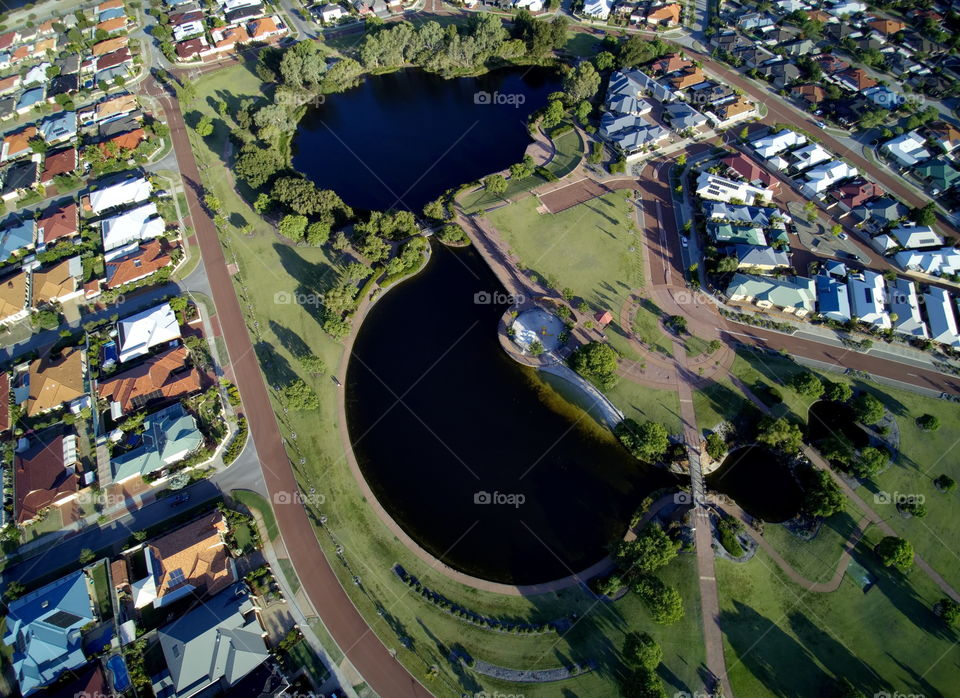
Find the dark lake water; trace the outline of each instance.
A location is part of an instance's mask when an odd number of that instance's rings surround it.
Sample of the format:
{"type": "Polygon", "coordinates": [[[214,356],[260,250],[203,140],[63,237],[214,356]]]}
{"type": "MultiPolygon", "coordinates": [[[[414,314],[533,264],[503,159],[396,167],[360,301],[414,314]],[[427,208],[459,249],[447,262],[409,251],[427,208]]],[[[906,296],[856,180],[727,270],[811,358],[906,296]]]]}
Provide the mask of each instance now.
{"type": "Polygon", "coordinates": [[[604,429],[532,380],[530,372],[507,357],[499,345],[494,328],[505,306],[474,303],[475,293],[499,290],[498,281],[473,249],[451,250],[435,244],[433,259],[423,272],[380,300],[362,325],[348,369],[346,390],[349,430],[364,476],[385,508],[418,543],[452,567],[491,580],[519,584],[543,582],[579,571],[603,558],[607,544],[624,534],[629,518],[646,494],[675,480],[668,472],[639,464],[604,429]],[[523,504],[483,502],[496,492],[500,496],[521,495],[523,504]]]}
{"type": "Polygon", "coordinates": [[[536,67],[500,69],[479,77],[447,80],[415,68],[366,78],[360,86],[345,93],[328,96],[325,103],[310,110],[302,120],[293,141],[293,166],[321,187],[335,191],[351,206],[363,209],[405,209],[419,212],[424,205],[448,189],[501,170],[520,160],[530,140],[525,123],[529,114],[546,104],[548,94],[561,88],[556,71],[536,67]]]}
{"type": "Polygon", "coordinates": [[[859,449],[869,445],[869,438],[867,434],[857,423],[850,407],[832,402],[821,400],[810,406],[808,424],[808,437],[811,442],[816,442],[835,434],[842,435],[848,438],[855,448],[859,449]]]}
{"type": "Polygon", "coordinates": [[[733,498],[741,508],[753,516],[769,522],[782,522],[795,516],[800,510],[803,493],[788,467],[770,450],[759,446],[749,446],[732,452],[718,469],[706,477],[706,481],[709,488],[733,498]]]}

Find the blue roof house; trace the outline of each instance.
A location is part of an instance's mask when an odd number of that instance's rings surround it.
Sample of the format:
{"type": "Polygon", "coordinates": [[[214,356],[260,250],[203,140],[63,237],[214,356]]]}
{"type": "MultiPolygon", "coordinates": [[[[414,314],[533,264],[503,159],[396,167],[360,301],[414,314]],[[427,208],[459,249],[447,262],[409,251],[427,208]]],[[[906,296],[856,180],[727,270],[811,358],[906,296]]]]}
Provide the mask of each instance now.
{"type": "Polygon", "coordinates": [[[39,589],[9,604],[4,639],[4,643],[13,648],[12,663],[21,692],[25,696],[54,681],[62,672],[78,668],[88,662],[81,647],[81,628],[96,619],[84,572],[77,571],[39,589]]]}
{"type": "Polygon", "coordinates": [[[17,112],[22,114],[44,100],[45,94],[43,87],[36,87],[24,91],[20,96],[16,108],[17,112]]]}
{"type": "Polygon", "coordinates": [[[120,482],[137,475],[143,476],[160,470],[181,460],[198,449],[203,443],[203,436],[197,427],[196,421],[185,409],[178,403],[147,416],[143,424],[142,444],[112,459],[115,482],[120,482]]]}
{"type": "Polygon", "coordinates": [[[35,221],[28,219],[21,220],[14,218],[12,222],[0,228],[0,260],[6,260],[17,251],[35,244],[35,221]]]}
{"type": "Polygon", "coordinates": [[[63,111],[45,118],[41,123],[38,130],[45,141],[51,144],[67,140],[75,136],[77,131],[77,114],[73,111],[63,111]]]}
{"type": "Polygon", "coordinates": [[[112,9],[105,10],[98,15],[98,22],[104,22],[113,19],[121,18],[125,16],[125,12],[123,8],[110,8],[112,9]]]}

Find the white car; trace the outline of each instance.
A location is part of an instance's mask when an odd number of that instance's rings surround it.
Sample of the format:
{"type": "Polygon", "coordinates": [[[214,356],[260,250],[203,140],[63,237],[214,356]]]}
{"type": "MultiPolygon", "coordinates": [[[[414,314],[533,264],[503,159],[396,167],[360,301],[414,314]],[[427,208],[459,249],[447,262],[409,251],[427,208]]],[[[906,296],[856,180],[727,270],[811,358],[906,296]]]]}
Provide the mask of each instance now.
{"type": "Polygon", "coordinates": [[[687,248],[688,246],[688,239],[684,237],[680,237],[681,241],[682,247],[687,248]]]}
{"type": "Polygon", "coordinates": [[[841,240],[846,240],[848,239],[848,235],[845,233],[840,233],[837,237],[841,240]]]}

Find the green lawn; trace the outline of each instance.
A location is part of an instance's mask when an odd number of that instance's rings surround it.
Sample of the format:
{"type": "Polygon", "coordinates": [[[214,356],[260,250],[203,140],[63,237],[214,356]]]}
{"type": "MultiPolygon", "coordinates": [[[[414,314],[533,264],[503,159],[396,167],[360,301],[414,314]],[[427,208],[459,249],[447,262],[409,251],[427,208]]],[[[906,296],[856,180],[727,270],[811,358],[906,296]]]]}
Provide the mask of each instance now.
{"type": "MultiPolygon", "coordinates": [[[[654,627],[638,601],[630,597],[613,604],[601,603],[578,588],[531,597],[507,597],[466,588],[448,579],[408,551],[386,528],[363,497],[345,461],[335,415],[339,391],[328,377],[307,375],[294,357],[305,346],[332,367],[339,365],[343,348],[323,333],[311,307],[274,303],[276,293],[312,292],[328,283],[333,262],[322,249],[287,246],[232,188],[222,163],[229,126],[214,111],[206,98],[222,91],[237,99],[260,90],[241,65],[205,76],[196,82],[199,98],[185,109],[210,114],[216,125],[215,135],[205,141],[190,133],[200,163],[210,163],[203,183],[221,199],[231,224],[222,234],[227,260],[237,262],[240,272],[234,279],[250,327],[259,326],[253,337],[268,385],[283,384],[298,376],[315,388],[321,401],[318,411],[280,413],[279,425],[285,436],[295,431],[301,455],[290,452],[302,489],[313,487],[325,497],[324,505],[307,507],[310,516],[326,515],[326,525],[315,527],[318,539],[348,595],[386,646],[397,649],[397,658],[424,682],[429,668],[436,664],[441,673],[428,684],[436,695],[452,696],[494,689],[495,682],[471,673],[449,660],[449,648],[457,644],[480,658],[519,668],[557,667],[564,661],[597,661],[601,671],[543,687],[522,686],[525,696],[554,696],[566,693],[604,697],[617,695],[618,650],[626,630],[648,627],[673,649],[665,663],[669,693],[699,687],[698,668],[702,660],[702,644],[696,618],[696,580],[691,559],[676,563],[677,577],[682,578],[690,610],[687,621],[668,628],[654,627]],[[391,570],[398,563],[438,592],[478,612],[547,621],[576,614],[581,619],[562,637],[495,634],[465,623],[409,593],[391,570]],[[237,227],[247,222],[254,227],[251,236],[240,235],[237,227]],[[342,544],[348,567],[338,562],[335,547],[342,544]],[[363,578],[362,590],[351,583],[354,573],[363,578]],[[411,637],[409,649],[401,646],[399,637],[411,637]]],[[[626,240],[631,238],[626,221],[608,222],[614,208],[625,219],[623,194],[609,195],[616,203],[593,203],[612,210],[586,219],[603,226],[598,232],[604,244],[623,253],[595,275],[613,268],[629,274],[626,240]]],[[[273,525],[262,500],[233,496],[263,513],[268,529],[273,525]]],[[[553,218],[575,226],[577,210],[553,218]]],[[[518,693],[516,684],[504,693],[518,693]]]]}
{"type": "Polygon", "coordinates": [[[930,609],[942,595],[918,569],[905,576],[877,566],[871,547],[879,538],[872,537],[854,551],[854,558],[877,583],[865,593],[849,572],[836,592],[825,594],[807,592],[787,579],[762,550],[747,564],[718,560],[716,570],[720,590],[721,626],[724,634],[726,664],[733,690],[737,696],[800,696],[833,695],[827,688],[836,677],[845,677],[866,695],[896,691],[900,694],[951,695],[955,689],[957,664],[960,659],[957,632],[945,629],[930,609]]]}
{"type": "Polygon", "coordinates": [[[582,298],[593,308],[610,310],[615,317],[631,291],[643,285],[640,269],[635,264],[632,248],[640,244],[632,216],[632,204],[626,202],[630,192],[616,191],[556,214],[541,214],[537,212],[538,200],[528,198],[492,212],[486,215],[503,236],[509,246],[531,273],[559,286],[571,288],[578,299],[582,298]]]}
{"type": "Polygon", "coordinates": [[[299,590],[301,585],[292,562],[287,558],[278,558],[278,563],[280,567],[280,570],[287,581],[293,593],[295,593],[299,590]]]}
{"type": "Polygon", "coordinates": [[[273,541],[279,537],[279,529],[272,509],[268,501],[256,493],[246,490],[231,490],[230,496],[251,511],[257,511],[263,520],[266,530],[267,539],[273,541]]]}
{"type": "Polygon", "coordinates": [[[600,49],[601,39],[595,35],[582,32],[575,32],[570,37],[564,47],[569,52],[578,57],[593,57],[600,49]]]}
{"type": "Polygon", "coordinates": [[[684,337],[683,341],[686,353],[688,357],[695,358],[702,355],[708,355],[711,353],[709,347],[709,342],[702,338],[693,335],[689,335],[684,337]]]}
{"type": "Polygon", "coordinates": [[[98,606],[101,619],[106,620],[113,617],[113,610],[111,596],[111,588],[108,579],[107,564],[105,560],[92,569],[92,580],[94,585],[96,600],[98,606]]]}
{"type": "MultiPolygon", "coordinates": [[[[460,200],[461,207],[468,213],[473,213],[496,205],[544,184],[548,181],[535,173],[527,177],[516,180],[508,178],[506,191],[501,195],[490,195],[482,188],[466,194],[460,200]]],[[[559,178],[568,174],[578,165],[583,154],[583,144],[579,134],[575,129],[553,139],[557,151],[552,160],[547,164],[546,169],[559,178]]]]}
{"type": "Polygon", "coordinates": [[[330,674],[322,662],[307,642],[302,639],[289,650],[288,655],[293,665],[297,668],[304,668],[313,681],[314,686],[321,686],[330,674]]]}
{"type": "Polygon", "coordinates": [[[623,411],[626,417],[641,421],[651,420],[663,423],[670,433],[676,434],[681,432],[679,397],[675,390],[663,390],[640,385],[627,379],[621,378],[613,389],[606,391],[607,396],[623,411]]]}
{"type": "Polygon", "coordinates": [[[660,308],[649,299],[642,299],[633,320],[633,331],[639,339],[652,349],[667,356],[672,356],[672,338],[660,327],[660,319],[663,314],[660,308]]]}

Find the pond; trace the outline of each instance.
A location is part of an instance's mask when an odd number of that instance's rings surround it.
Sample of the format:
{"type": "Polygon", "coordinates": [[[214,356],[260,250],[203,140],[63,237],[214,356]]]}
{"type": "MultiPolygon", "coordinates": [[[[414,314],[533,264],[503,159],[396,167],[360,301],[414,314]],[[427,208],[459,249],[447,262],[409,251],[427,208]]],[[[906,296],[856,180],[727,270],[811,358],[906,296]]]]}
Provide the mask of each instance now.
{"type": "Polygon", "coordinates": [[[529,114],[546,104],[548,95],[562,87],[555,71],[540,67],[505,68],[472,78],[446,79],[415,68],[366,78],[359,87],[331,97],[305,114],[293,139],[293,166],[322,188],[334,190],[349,206],[369,210],[406,209],[419,213],[423,206],[448,190],[506,168],[521,160],[530,139],[526,124],[529,114]]]}
{"type": "Polygon", "coordinates": [[[349,364],[345,388],[349,431],[363,474],[380,502],[414,540],[448,565],[472,575],[503,583],[526,584],[548,581],[581,571],[604,557],[608,543],[623,536],[630,517],[647,493],[676,481],[668,472],[641,464],[628,455],[609,432],[505,354],[499,344],[495,327],[506,306],[474,300],[496,296],[501,287],[480,256],[470,248],[452,250],[435,244],[433,259],[422,273],[380,299],[363,323],[349,364]]]}
{"type": "Polygon", "coordinates": [[[818,442],[835,434],[843,435],[851,442],[856,449],[861,449],[869,445],[869,436],[857,423],[853,413],[849,406],[822,400],[812,404],[809,410],[808,427],[808,440],[813,443],[818,442]]]}
{"type": "Polygon", "coordinates": [[[731,452],[717,470],[707,476],[706,481],[709,488],[733,498],[741,508],[753,516],[768,522],[783,522],[799,514],[803,494],[802,489],[785,463],[775,453],[761,446],[748,446],[731,452]]]}

